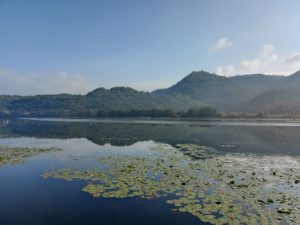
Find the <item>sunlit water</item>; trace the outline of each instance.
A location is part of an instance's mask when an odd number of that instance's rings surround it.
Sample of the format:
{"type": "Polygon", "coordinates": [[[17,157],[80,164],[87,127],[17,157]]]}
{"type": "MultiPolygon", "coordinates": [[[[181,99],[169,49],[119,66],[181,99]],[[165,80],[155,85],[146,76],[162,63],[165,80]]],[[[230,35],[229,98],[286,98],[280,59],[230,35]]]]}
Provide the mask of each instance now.
{"type": "MultiPolygon", "coordinates": [[[[201,122],[133,120],[62,120],[52,119],[47,121],[37,120],[0,120],[0,146],[19,147],[55,147],[62,150],[33,156],[19,164],[0,167],[0,224],[6,225],[69,224],[79,225],[110,224],[134,225],[145,224],[205,224],[200,219],[188,213],[173,212],[172,205],[166,203],[166,198],[143,199],[138,197],[126,198],[96,198],[81,190],[87,183],[81,180],[66,181],[59,179],[44,179],[42,175],[50,171],[54,171],[61,168],[73,168],[78,170],[103,169],[103,165],[98,163],[95,159],[111,155],[126,156],[149,156],[153,153],[151,149],[161,143],[175,148],[178,144],[194,144],[211,148],[224,154],[229,153],[258,154],[265,156],[285,155],[291,157],[298,157],[300,153],[300,128],[298,123],[282,122],[247,122],[209,121],[201,122]]],[[[299,187],[293,191],[299,191],[299,187]]]]}

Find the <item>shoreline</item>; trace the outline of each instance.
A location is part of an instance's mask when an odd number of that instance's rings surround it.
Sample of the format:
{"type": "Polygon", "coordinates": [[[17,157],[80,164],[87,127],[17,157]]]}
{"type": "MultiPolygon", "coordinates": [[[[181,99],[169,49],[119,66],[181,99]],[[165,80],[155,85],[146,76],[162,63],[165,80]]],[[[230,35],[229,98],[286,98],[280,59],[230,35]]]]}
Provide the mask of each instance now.
{"type": "Polygon", "coordinates": [[[76,118],[54,118],[56,117],[48,118],[44,118],[33,117],[29,118],[16,118],[22,120],[52,122],[61,122],[84,123],[121,123],[144,124],[153,124],[174,125],[178,125],[182,124],[189,125],[217,126],[287,126],[300,127],[300,119],[292,119],[288,118],[284,119],[257,119],[241,118],[237,119],[219,118],[140,118],[142,117],[136,118],[131,117],[129,118],[122,117],[122,118],[76,118]]]}

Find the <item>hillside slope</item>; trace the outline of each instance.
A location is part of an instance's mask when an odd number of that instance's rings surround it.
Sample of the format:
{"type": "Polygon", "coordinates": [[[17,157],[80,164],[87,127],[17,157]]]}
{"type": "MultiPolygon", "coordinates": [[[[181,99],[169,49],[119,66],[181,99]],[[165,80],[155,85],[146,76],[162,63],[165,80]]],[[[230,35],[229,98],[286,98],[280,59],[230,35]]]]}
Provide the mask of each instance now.
{"type": "Polygon", "coordinates": [[[228,78],[231,80],[249,93],[251,97],[254,97],[259,95],[267,91],[273,87],[277,85],[284,80],[284,76],[267,75],[261,74],[254,74],[250,75],[239,75],[228,78]]]}
{"type": "Polygon", "coordinates": [[[282,79],[275,85],[274,85],[269,89],[246,102],[240,105],[241,111],[248,111],[252,112],[263,111],[269,114],[300,114],[300,71],[299,71],[291,75],[282,79]]]}
{"type": "Polygon", "coordinates": [[[152,93],[140,91],[127,87],[115,87],[110,89],[100,88],[94,90],[85,95],[72,95],[68,94],[48,95],[24,96],[14,96],[0,95],[0,116],[51,116],[55,117],[82,116],[96,116],[98,112],[141,110],[149,110],[156,109],[160,110],[171,109],[175,111],[183,111],[192,108],[196,108],[208,106],[224,112],[264,112],[268,114],[300,114],[300,71],[286,77],[280,76],[272,76],[260,74],[226,77],[220,76],[202,71],[196,72],[194,71],[172,86],[168,88],[154,91],[152,93]]]}
{"type": "Polygon", "coordinates": [[[65,116],[63,117],[74,116],[96,116],[99,111],[104,111],[108,112],[113,111],[148,110],[155,109],[172,109],[175,111],[186,110],[190,108],[200,106],[198,102],[193,101],[183,96],[174,97],[164,96],[156,96],[147,92],[137,91],[131,88],[125,87],[116,87],[109,89],[99,88],[85,95],[71,95],[67,94],[51,95],[23,96],[0,96],[0,115],[5,116],[49,116],[58,117],[65,116]]]}
{"type": "Polygon", "coordinates": [[[153,94],[163,96],[185,96],[193,100],[197,101],[201,104],[210,106],[218,108],[220,110],[230,110],[236,105],[247,99],[251,96],[247,89],[237,84],[230,79],[225,77],[205,72],[205,71],[196,72],[194,71],[176,84],[166,89],[162,89],[154,91],[153,94]]]}

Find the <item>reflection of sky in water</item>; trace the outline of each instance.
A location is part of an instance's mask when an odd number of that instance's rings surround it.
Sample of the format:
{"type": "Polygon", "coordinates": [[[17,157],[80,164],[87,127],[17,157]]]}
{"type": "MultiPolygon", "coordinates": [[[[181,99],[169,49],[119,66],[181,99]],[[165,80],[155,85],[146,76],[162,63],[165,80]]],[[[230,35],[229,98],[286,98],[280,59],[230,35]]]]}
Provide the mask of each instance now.
{"type": "MultiPolygon", "coordinates": [[[[75,161],[80,160],[81,166],[93,164],[97,167],[100,164],[94,162],[97,157],[117,154],[120,155],[135,155],[144,154],[142,155],[152,154],[151,148],[155,146],[155,142],[151,141],[138,142],[130,146],[113,146],[109,144],[106,144],[102,146],[97,145],[88,140],[84,138],[74,139],[67,139],[63,140],[57,139],[45,139],[27,138],[21,137],[23,138],[0,138],[0,146],[17,147],[54,147],[62,149],[61,151],[46,153],[48,154],[40,154],[38,157],[41,159],[47,159],[58,160],[66,163],[70,166],[77,164],[75,161]]],[[[53,161],[53,164],[57,165],[57,162],[53,161]]]]}
{"type": "Polygon", "coordinates": [[[299,120],[283,119],[249,119],[251,120],[243,119],[232,120],[230,119],[222,119],[218,120],[214,119],[210,120],[189,120],[175,119],[177,118],[171,119],[145,119],[115,118],[111,119],[107,118],[101,119],[74,119],[52,118],[28,118],[30,119],[25,118],[24,120],[41,121],[55,122],[76,123],[96,123],[119,124],[152,124],[175,125],[183,125],[181,124],[190,125],[217,126],[254,126],[261,127],[259,126],[282,127],[300,127],[299,120]]]}
{"type": "MultiPolygon", "coordinates": [[[[71,167],[75,169],[80,169],[103,168],[103,164],[96,161],[98,157],[112,155],[149,155],[153,154],[151,148],[156,146],[161,141],[144,141],[137,138],[135,143],[131,145],[115,146],[111,144],[96,144],[87,138],[72,138],[72,135],[68,138],[64,136],[65,139],[56,138],[50,139],[51,135],[47,138],[43,138],[39,136],[39,131],[26,137],[22,137],[0,138],[0,146],[21,147],[52,147],[61,148],[61,151],[53,152],[42,154],[26,159],[24,163],[18,165],[1,168],[0,173],[0,178],[5,184],[0,187],[0,198],[5,201],[0,205],[0,212],[5,209],[7,203],[11,200],[14,203],[7,206],[10,211],[10,216],[16,214],[16,209],[12,206],[19,204],[20,199],[11,196],[18,192],[20,186],[22,186],[23,205],[33,198],[40,198],[44,201],[36,200],[36,206],[30,209],[40,213],[39,215],[44,214],[39,210],[39,205],[48,208],[49,211],[54,210],[49,203],[52,199],[60,195],[62,199],[57,199],[58,204],[64,205],[68,208],[77,210],[80,205],[91,207],[91,202],[87,203],[83,203],[81,198],[88,198],[81,190],[84,185],[82,182],[64,182],[53,179],[49,181],[41,179],[41,175],[45,172],[61,168],[71,167]],[[70,202],[65,202],[64,196],[68,195],[71,190],[74,194],[67,200],[70,202]],[[74,199],[79,202],[73,204],[74,199]]],[[[192,136],[205,139],[202,135],[206,134],[206,132],[214,131],[207,136],[213,140],[215,139],[214,133],[218,135],[224,131],[217,128],[208,128],[190,127],[191,130],[194,129],[198,132],[192,134],[192,136]]],[[[268,145],[272,142],[264,141],[270,139],[263,139],[264,132],[260,137],[245,135],[248,138],[236,140],[242,143],[251,143],[252,139],[256,140],[258,147],[264,144],[268,145]]],[[[122,134],[126,138],[130,138],[127,127],[123,127],[122,134]]],[[[158,205],[157,212],[161,212],[165,206],[158,205]]],[[[117,199],[106,202],[108,208],[117,199]]],[[[133,205],[135,204],[133,199],[127,200],[126,201],[133,205]]],[[[232,128],[231,133],[235,134],[238,130],[232,128]]],[[[224,139],[219,138],[217,142],[222,143],[224,139]]],[[[243,164],[243,158],[236,158],[243,164]]],[[[182,220],[187,224],[193,224],[188,222],[190,220],[182,220]]],[[[102,200],[96,199],[97,203],[101,204],[102,200]]],[[[105,215],[105,210],[97,213],[105,215]]],[[[154,133],[146,134],[151,138],[154,133]]],[[[268,169],[268,164],[265,162],[265,169],[268,169]]],[[[130,134],[135,137],[138,132],[130,134]]],[[[295,160],[287,161],[289,165],[295,160]]],[[[43,224],[51,224],[50,220],[43,224]]],[[[155,127],[148,127],[150,131],[155,127]]],[[[146,201],[144,207],[150,203],[146,201]]],[[[202,224],[198,220],[195,224],[202,224]]],[[[66,213],[66,215],[59,215],[63,217],[70,214],[66,213]]],[[[30,224],[17,221],[21,224],[30,224]]],[[[173,128],[176,130],[180,126],[177,126],[173,128]]],[[[0,220],[4,217],[0,214],[0,220]]],[[[133,217],[131,221],[137,221],[133,217]]],[[[117,131],[116,126],[113,131],[117,131]]],[[[60,208],[56,204],[55,208],[60,208]]],[[[278,188],[287,188],[279,186],[278,188]]],[[[126,225],[131,223],[122,223],[126,225]]],[[[173,220],[173,224],[177,224],[173,220]]],[[[109,135],[104,136],[109,138],[109,135]]],[[[252,162],[257,164],[257,161],[252,162]]],[[[128,206],[129,210],[132,207],[128,206]]],[[[181,131],[179,128],[179,135],[181,131]]],[[[285,158],[278,158],[280,160],[285,158]]]]}
{"type": "MultiPolygon", "coordinates": [[[[111,122],[100,122],[97,120],[84,120],[84,122],[76,122],[82,120],[73,120],[72,121],[60,119],[64,122],[55,121],[27,120],[20,120],[0,121],[0,137],[37,138],[31,141],[37,144],[46,144],[52,139],[53,143],[57,143],[61,140],[65,140],[64,149],[68,149],[71,144],[68,145],[68,139],[79,140],[84,139],[80,142],[76,140],[76,148],[71,149],[74,151],[81,147],[87,151],[94,148],[90,146],[94,143],[102,148],[109,148],[107,144],[115,146],[130,146],[136,143],[150,141],[169,144],[173,146],[184,143],[191,143],[211,147],[215,149],[230,152],[279,154],[296,155],[300,155],[300,127],[297,127],[300,123],[285,122],[281,127],[278,123],[270,122],[253,122],[247,127],[245,121],[176,121],[128,120],[124,119],[111,122]],[[88,144],[84,144],[88,140],[93,143],[88,144]],[[258,123],[260,126],[253,126],[258,123]]],[[[25,144],[31,142],[30,138],[27,140],[17,139],[16,144],[21,142],[25,144]]],[[[1,143],[9,143],[8,139],[3,139],[1,143]]],[[[138,149],[144,148],[140,145],[138,149]]]]}
{"type": "Polygon", "coordinates": [[[0,189],[0,224],[23,225],[41,224],[45,225],[62,224],[83,225],[106,224],[113,224],[136,225],[143,224],[147,225],[158,224],[161,220],[168,224],[179,225],[184,223],[193,224],[205,224],[190,215],[172,213],[171,207],[161,199],[150,201],[141,200],[136,198],[130,199],[95,199],[88,194],[81,191],[84,186],[83,182],[79,181],[67,182],[53,179],[49,180],[40,177],[45,172],[61,168],[71,167],[77,169],[81,169],[100,168],[104,166],[100,163],[96,162],[97,157],[104,155],[116,154],[120,155],[151,154],[151,148],[156,144],[152,141],[146,142],[138,142],[130,146],[114,146],[107,144],[100,146],[84,138],[64,139],[41,139],[20,137],[22,138],[0,138],[0,146],[21,147],[53,147],[62,148],[62,151],[44,153],[28,158],[22,163],[15,165],[0,167],[0,178],[1,182],[0,189]]]}

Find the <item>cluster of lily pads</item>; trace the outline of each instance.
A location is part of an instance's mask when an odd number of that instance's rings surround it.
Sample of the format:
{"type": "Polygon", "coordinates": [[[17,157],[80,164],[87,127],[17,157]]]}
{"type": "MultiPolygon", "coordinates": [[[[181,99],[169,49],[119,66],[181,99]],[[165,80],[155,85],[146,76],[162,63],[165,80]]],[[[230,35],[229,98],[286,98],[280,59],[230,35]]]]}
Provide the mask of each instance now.
{"type": "Polygon", "coordinates": [[[68,180],[82,180],[87,182],[86,186],[81,189],[95,197],[110,198],[123,198],[136,197],[148,199],[166,197],[168,203],[174,206],[175,211],[190,213],[203,221],[218,225],[229,224],[300,224],[300,213],[298,209],[300,205],[300,159],[296,157],[280,156],[261,156],[250,154],[219,154],[216,150],[202,146],[186,144],[173,147],[159,143],[152,149],[153,153],[149,155],[112,155],[99,158],[96,160],[103,165],[103,169],[78,170],[71,168],[66,168],[48,172],[43,175],[44,178],[54,178],[68,180]]]}
{"type": "Polygon", "coordinates": [[[45,153],[50,152],[57,151],[58,149],[52,147],[50,148],[28,148],[8,147],[1,147],[0,145],[0,167],[7,165],[13,165],[17,164],[22,163],[28,158],[39,154],[41,153],[45,153]]]}

